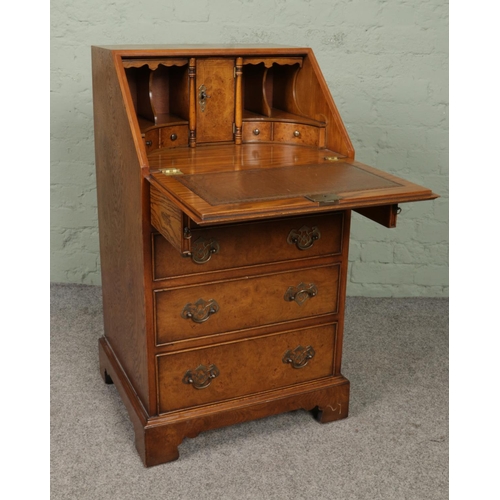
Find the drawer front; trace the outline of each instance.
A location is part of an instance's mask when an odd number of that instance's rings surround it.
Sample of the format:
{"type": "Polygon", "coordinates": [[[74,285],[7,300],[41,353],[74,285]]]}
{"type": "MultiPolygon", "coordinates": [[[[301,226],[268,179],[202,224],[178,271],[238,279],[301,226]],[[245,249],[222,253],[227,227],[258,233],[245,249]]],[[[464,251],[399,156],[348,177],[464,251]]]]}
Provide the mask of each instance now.
{"type": "Polygon", "coordinates": [[[267,142],[271,141],[271,122],[244,122],[242,126],[242,138],[243,142],[267,142]]]}
{"type": "Polygon", "coordinates": [[[159,344],[250,328],[326,314],[337,313],[338,307],[340,264],[297,270],[276,274],[243,278],[206,284],[155,291],[156,337],[159,344]]]}
{"type": "Polygon", "coordinates": [[[334,373],[334,366],[337,324],[323,326],[260,337],[186,351],[157,356],[157,370],[160,413],[186,408],[288,386],[329,376],[334,373]]]}
{"type": "Polygon", "coordinates": [[[160,148],[171,148],[183,146],[187,146],[188,144],[189,133],[187,125],[180,125],[176,126],[172,126],[162,127],[160,130],[160,148]]]}
{"type": "Polygon", "coordinates": [[[276,142],[320,147],[324,146],[320,142],[320,135],[321,129],[317,127],[299,124],[279,122],[275,122],[273,125],[273,140],[276,142]]]}
{"type": "Polygon", "coordinates": [[[327,255],[340,255],[342,251],[343,222],[344,216],[343,211],[320,216],[289,218],[276,221],[232,225],[192,230],[191,245],[193,257],[189,258],[182,257],[177,250],[160,235],[154,235],[153,247],[154,279],[158,280],[178,276],[248,266],[327,255]]]}
{"type": "Polygon", "coordinates": [[[144,140],[147,153],[151,153],[150,152],[159,148],[159,134],[158,129],[152,129],[154,130],[147,131],[145,134],[144,140]]]}

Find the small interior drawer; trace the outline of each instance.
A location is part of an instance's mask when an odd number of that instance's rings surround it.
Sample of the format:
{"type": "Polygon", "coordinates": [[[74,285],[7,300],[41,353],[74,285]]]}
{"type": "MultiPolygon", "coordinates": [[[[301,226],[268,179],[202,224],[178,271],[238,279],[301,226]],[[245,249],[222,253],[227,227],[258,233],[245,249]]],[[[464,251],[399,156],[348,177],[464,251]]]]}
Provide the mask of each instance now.
{"type": "Polygon", "coordinates": [[[271,141],[271,130],[272,126],[271,122],[244,122],[242,126],[242,141],[246,143],[247,142],[267,142],[271,141]]]}
{"type": "Polygon", "coordinates": [[[334,368],[337,323],[322,326],[269,335],[185,351],[157,355],[157,370],[159,401],[159,413],[197,406],[288,386],[334,375],[334,368]]]}
{"type": "Polygon", "coordinates": [[[154,129],[147,131],[144,136],[144,140],[146,151],[149,155],[150,152],[159,148],[159,133],[158,129],[154,129]]]}
{"type": "Polygon", "coordinates": [[[188,145],[189,134],[188,125],[173,125],[171,126],[166,126],[159,129],[159,148],[173,148],[188,145]]]}
{"type": "Polygon", "coordinates": [[[273,140],[276,142],[320,147],[324,147],[324,128],[294,123],[282,122],[273,122],[273,140]]]}
{"type": "Polygon", "coordinates": [[[155,290],[154,294],[156,337],[157,345],[194,338],[198,338],[226,332],[231,332],[284,322],[337,313],[338,309],[340,282],[340,264],[294,270],[289,272],[252,276],[191,286],[184,286],[168,289],[155,290]]]}

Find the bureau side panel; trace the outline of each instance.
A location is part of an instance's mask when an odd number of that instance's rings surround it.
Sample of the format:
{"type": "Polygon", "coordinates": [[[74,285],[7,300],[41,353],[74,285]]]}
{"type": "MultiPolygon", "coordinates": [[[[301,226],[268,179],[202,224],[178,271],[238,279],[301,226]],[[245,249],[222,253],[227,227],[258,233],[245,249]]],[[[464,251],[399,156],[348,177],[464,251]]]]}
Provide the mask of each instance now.
{"type": "Polygon", "coordinates": [[[341,375],[341,370],[344,330],[345,307],[347,283],[349,246],[350,238],[351,214],[351,210],[346,210],[344,213],[343,223],[344,221],[343,234],[342,261],[339,280],[339,305],[338,309],[339,313],[338,318],[338,326],[336,344],[335,375],[341,375]]]}
{"type": "Polygon", "coordinates": [[[149,237],[145,237],[146,215],[143,208],[149,205],[148,191],[141,173],[141,166],[130,127],[114,61],[112,51],[92,47],[94,123],[98,211],[104,323],[105,335],[127,376],[147,409],[149,405],[146,338],[147,322],[144,270],[149,268],[146,261],[149,250],[148,246],[149,237]]]}
{"type": "Polygon", "coordinates": [[[304,60],[302,69],[298,72],[295,87],[297,103],[301,112],[306,116],[321,121],[325,120],[327,124],[326,131],[326,146],[327,148],[340,153],[350,158],[354,158],[354,149],[326,82],[312,51],[308,55],[304,60]]]}

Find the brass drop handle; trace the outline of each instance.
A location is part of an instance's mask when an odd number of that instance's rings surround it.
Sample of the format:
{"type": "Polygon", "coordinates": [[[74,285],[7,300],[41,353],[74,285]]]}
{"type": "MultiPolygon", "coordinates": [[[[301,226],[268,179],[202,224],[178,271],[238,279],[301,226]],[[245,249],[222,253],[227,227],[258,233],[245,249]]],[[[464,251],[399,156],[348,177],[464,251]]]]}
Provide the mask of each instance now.
{"type": "Polygon", "coordinates": [[[284,298],[285,301],[290,302],[294,301],[300,306],[304,304],[309,298],[313,298],[318,294],[318,290],[315,284],[310,282],[309,286],[302,282],[297,286],[293,286],[289,287],[285,293],[284,298]]]}
{"type": "Polygon", "coordinates": [[[307,226],[303,226],[298,229],[292,229],[287,237],[287,244],[295,244],[299,250],[306,250],[312,247],[315,241],[319,240],[321,238],[321,234],[317,226],[311,228],[307,226]]]}
{"type": "Polygon", "coordinates": [[[257,136],[260,134],[260,130],[258,129],[254,129],[253,132],[254,135],[257,136]]]}
{"type": "Polygon", "coordinates": [[[181,317],[188,320],[191,320],[196,323],[202,323],[208,320],[211,316],[219,311],[219,305],[214,299],[210,299],[206,301],[200,298],[197,302],[193,303],[189,303],[185,305],[181,313],[181,317]]]}
{"type": "Polygon", "coordinates": [[[287,364],[291,364],[292,368],[297,369],[303,368],[308,364],[309,360],[315,356],[315,352],[312,346],[308,346],[304,347],[300,345],[293,350],[287,350],[284,354],[282,359],[283,363],[287,364]]]}
{"type": "Polygon", "coordinates": [[[198,98],[199,96],[199,102],[201,110],[203,113],[205,110],[206,104],[206,100],[211,97],[211,96],[207,94],[207,90],[205,85],[203,83],[199,88],[199,93],[198,98]]]}
{"type": "Polygon", "coordinates": [[[200,237],[192,243],[191,250],[191,257],[194,263],[199,264],[203,264],[209,261],[213,255],[219,252],[220,247],[217,241],[213,238],[206,239],[202,237],[200,237]]]}
{"type": "Polygon", "coordinates": [[[294,301],[300,305],[306,301],[309,298],[315,297],[317,294],[317,289],[315,285],[311,284],[308,286],[301,282],[299,285],[295,287],[293,286],[288,288],[285,294],[284,299],[289,302],[294,301]]]}
{"type": "Polygon", "coordinates": [[[299,130],[295,130],[293,134],[295,138],[296,136],[297,138],[301,136],[301,134],[299,130]]]}
{"type": "Polygon", "coordinates": [[[192,370],[188,370],[185,374],[182,380],[184,384],[192,385],[193,388],[198,389],[203,389],[209,386],[214,378],[220,375],[219,369],[213,363],[207,367],[201,364],[196,369],[192,370]]]}

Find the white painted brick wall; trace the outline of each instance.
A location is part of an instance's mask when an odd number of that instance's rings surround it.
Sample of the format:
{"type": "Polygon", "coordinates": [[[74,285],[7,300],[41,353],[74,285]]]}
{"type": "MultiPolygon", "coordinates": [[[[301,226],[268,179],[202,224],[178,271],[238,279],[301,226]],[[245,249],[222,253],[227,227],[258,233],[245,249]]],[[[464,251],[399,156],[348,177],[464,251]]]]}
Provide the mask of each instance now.
{"type": "Polygon", "coordinates": [[[370,296],[446,296],[448,291],[448,3],[441,0],[271,0],[123,1],[110,3],[93,0],[78,2],[52,0],[51,5],[51,162],[51,279],[56,282],[100,284],[100,276],[94,163],[90,45],[133,43],[272,43],[312,47],[353,142],[358,160],[433,189],[442,198],[429,202],[405,204],[396,229],[386,229],[357,215],[353,215],[348,294],[370,296]]]}

